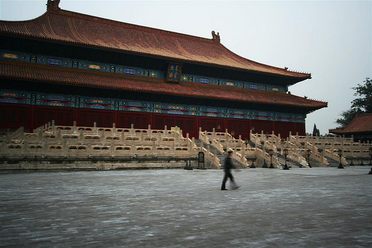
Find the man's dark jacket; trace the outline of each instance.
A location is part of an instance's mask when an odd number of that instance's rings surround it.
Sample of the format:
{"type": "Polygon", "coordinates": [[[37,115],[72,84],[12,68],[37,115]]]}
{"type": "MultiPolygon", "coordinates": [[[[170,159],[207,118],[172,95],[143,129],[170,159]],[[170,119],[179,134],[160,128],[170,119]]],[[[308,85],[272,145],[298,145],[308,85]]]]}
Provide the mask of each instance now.
{"type": "Polygon", "coordinates": [[[224,171],[226,172],[230,172],[230,170],[234,168],[234,165],[232,161],[231,157],[227,156],[224,163],[224,171]]]}

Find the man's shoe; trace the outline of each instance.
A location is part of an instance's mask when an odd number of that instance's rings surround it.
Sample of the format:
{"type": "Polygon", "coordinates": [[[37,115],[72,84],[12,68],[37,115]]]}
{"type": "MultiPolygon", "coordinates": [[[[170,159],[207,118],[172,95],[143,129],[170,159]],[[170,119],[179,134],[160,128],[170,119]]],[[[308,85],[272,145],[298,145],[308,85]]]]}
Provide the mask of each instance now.
{"type": "Polygon", "coordinates": [[[221,188],[221,190],[228,190],[225,188],[221,188]]]}

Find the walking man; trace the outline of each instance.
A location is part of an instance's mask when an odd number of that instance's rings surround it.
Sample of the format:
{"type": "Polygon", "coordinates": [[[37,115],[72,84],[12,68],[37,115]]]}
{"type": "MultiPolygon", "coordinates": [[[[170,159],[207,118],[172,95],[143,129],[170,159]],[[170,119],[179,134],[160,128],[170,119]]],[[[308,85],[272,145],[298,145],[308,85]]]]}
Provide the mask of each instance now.
{"type": "Polygon", "coordinates": [[[234,178],[231,172],[231,169],[235,168],[234,163],[233,165],[232,158],[233,150],[229,148],[228,151],[226,159],[225,157],[224,168],[224,175],[221,187],[221,190],[227,190],[226,187],[226,183],[229,178],[231,183],[232,189],[237,189],[240,187],[235,183],[234,178]]]}

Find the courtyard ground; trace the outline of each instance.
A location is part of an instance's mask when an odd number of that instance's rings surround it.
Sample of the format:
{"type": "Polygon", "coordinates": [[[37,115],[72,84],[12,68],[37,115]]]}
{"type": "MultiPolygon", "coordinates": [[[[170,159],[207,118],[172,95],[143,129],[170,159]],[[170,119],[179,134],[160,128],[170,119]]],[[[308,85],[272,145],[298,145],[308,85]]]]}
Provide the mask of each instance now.
{"type": "Polygon", "coordinates": [[[260,247],[372,247],[372,175],[367,175],[371,167],[348,167],[343,170],[332,168],[316,168],[306,169],[294,168],[288,171],[276,169],[247,169],[232,172],[241,188],[237,190],[220,191],[220,186],[223,174],[222,170],[135,170],[117,171],[12,173],[0,174],[0,247],[7,247],[260,247]]]}

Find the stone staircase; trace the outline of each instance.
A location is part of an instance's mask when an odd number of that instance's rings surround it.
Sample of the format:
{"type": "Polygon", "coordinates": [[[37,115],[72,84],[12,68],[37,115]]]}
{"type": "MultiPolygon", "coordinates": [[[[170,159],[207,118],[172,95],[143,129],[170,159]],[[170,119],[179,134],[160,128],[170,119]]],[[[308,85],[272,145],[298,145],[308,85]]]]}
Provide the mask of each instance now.
{"type": "Polygon", "coordinates": [[[286,161],[288,167],[290,168],[294,168],[297,167],[301,168],[304,166],[299,163],[295,161],[290,159],[289,160],[288,156],[285,162],[285,157],[281,154],[279,154],[278,157],[280,163],[282,167],[283,168],[285,164],[286,161]]]}
{"type": "Polygon", "coordinates": [[[187,136],[183,138],[182,131],[178,127],[166,128],[160,130],[154,129],[150,126],[146,129],[125,128],[109,127],[94,127],[72,126],[58,126],[52,122],[36,129],[30,133],[24,132],[23,128],[0,135],[0,163],[16,163],[24,161],[55,162],[73,161],[78,162],[85,161],[89,162],[118,163],[134,161],[184,161],[187,168],[219,168],[223,165],[227,150],[231,148],[234,152],[232,158],[237,168],[270,167],[271,162],[274,168],[283,168],[285,163],[284,150],[287,155],[287,166],[292,167],[304,167],[327,166],[338,167],[340,159],[339,149],[347,149],[344,154],[353,154],[347,161],[345,156],[341,156],[341,162],[344,167],[353,160],[355,164],[365,164],[369,158],[366,152],[371,146],[367,144],[353,143],[349,140],[321,138],[315,138],[306,136],[290,135],[286,141],[273,133],[268,135],[262,133],[256,134],[250,133],[250,139],[245,141],[241,137],[235,138],[228,131],[222,132],[210,132],[199,130],[199,139],[191,139],[187,136]],[[325,148],[319,149],[320,145],[325,148]]]}
{"type": "Polygon", "coordinates": [[[150,125],[147,129],[123,128],[117,128],[114,123],[112,127],[97,127],[95,124],[93,127],[77,126],[75,122],[73,126],[60,126],[56,125],[52,122],[40,127],[29,133],[26,132],[21,128],[14,132],[9,133],[2,138],[0,145],[0,161],[4,164],[14,164],[29,163],[30,161],[37,162],[44,164],[83,163],[104,163],[103,167],[119,167],[126,163],[133,162],[146,163],[150,162],[157,163],[159,167],[168,165],[164,162],[177,161],[182,163],[196,161],[200,151],[191,138],[187,137],[183,137],[180,129],[175,127],[170,129],[166,127],[163,130],[151,129],[150,125]]]}

